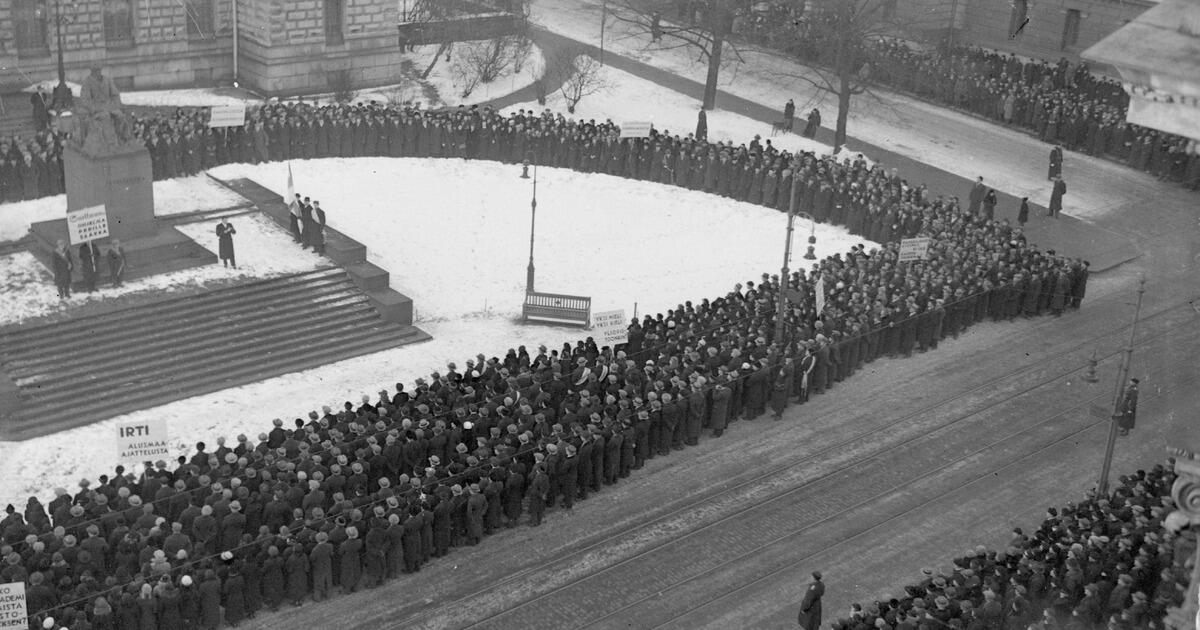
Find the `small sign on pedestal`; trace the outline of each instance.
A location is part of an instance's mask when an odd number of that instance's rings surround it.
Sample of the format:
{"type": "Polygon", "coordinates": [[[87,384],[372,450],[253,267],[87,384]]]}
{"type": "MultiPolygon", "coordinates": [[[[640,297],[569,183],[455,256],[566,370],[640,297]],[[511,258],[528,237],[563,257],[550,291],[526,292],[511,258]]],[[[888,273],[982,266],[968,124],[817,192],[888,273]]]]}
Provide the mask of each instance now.
{"type": "Polygon", "coordinates": [[[70,244],[74,245],[109,237],[108,220],[105,205],[99,205],[67,212],[67,224],[70,244]]]}

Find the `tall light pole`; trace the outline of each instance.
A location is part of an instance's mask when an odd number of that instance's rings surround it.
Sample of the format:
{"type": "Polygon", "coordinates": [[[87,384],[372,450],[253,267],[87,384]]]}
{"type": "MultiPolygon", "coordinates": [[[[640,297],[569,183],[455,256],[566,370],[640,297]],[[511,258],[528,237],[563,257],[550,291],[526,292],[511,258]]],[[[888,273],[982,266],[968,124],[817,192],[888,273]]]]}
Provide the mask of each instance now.
{"type": "Polygon", "coordinates": [[[790,275],[789,265],[790,261],[792,240],[794,229],[794,223],[797,213],[796,208],[798,201],[798,173],[793,172],[791,181],[787,227],[786,231],[784,257],[778,290],[776,319],[774,337],[776,351],[779,357],[782,356],[784,344],[784,332],[787,298],[787,292],[790,275]]]}
{"type": "Polygon", "coordinates": [[[529,159],[533,152],[529,152],[523,165],[522,178],[528,178],[529,167],[532,161],[533,171],[533,183],[531,203],[530,253],[527,270],[526,293],[533,293],[535,286],[534,246],[536,214],[537,202],[536,197],[537,175],[537,161],[529,159]]]}
{"type": "Polygon", "coordinates": [[[52,95],[57,108],[61,110],[71,107],[73,101],[73,95],[66,83],[64,53],[63,26],[69,23],[71,17],[63,14],[62,6],[63,0],[55,0],[55,21],[57,52],[57,69],[58,83],[53,90],[52,95]]]}
{"type": "Polygon", "coordinates": [[[1098,494],[1107,496],[1109,476],[1122,412],[1123,393],[1130,369],[1135,337],[1139,321],[1145,288],[1145,277],[1143,273],[1139,281],[1135,311],[1128,342],[1126,346],[1117,378],[1113,409],[1102,467],[1097,487],[1098,494]]]}

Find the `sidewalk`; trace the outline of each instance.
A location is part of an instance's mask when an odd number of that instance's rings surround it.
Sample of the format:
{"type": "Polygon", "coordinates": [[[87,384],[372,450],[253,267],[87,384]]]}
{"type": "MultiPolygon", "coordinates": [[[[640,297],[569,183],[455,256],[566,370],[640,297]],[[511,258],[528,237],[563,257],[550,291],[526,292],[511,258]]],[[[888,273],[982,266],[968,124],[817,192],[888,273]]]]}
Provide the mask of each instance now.
{"type": "MultiPolygon", "coordinates": [[[[1031,215],[1025,231],[1031,241],[1044,250],[1052,249],[1065,255],[1082,257],[1090,262],[1093,274],[1112,269],[1139,256],[1139,250],[1131,239],[1122,234],[1095,224],[1064,215],[1056,219],[1047,218],[1043,207],[1031,203],[1031,215]]],[[[862,153],[890,168],[895,167],[913,185],[924,183],[936,194],[966,198],[973,181],[938,168],[933,167],[878,145],[853,137],[848,137],[845,149],[851,153],[862,153]]],[[[610,50],[604,50],[604,61],[615,68],[700,100],[703,94],[704,85],[610,50]]],[[[718,89],[717,105],[722,109],[740,114],[768,124],[781,119],[780,111],[718,89]]],[[[549,60],[551,53],[571,47],[583,47],[590,55],[599,56],[600,51],[597,46],[538,28],[534,35],[549,60]]],[[[1014,222],[1020,199],[997,188],[998,199],[997,216],[1014,222]]],[[[832,144],[833,130],[822,126],[816,140],[832,144]]]]}

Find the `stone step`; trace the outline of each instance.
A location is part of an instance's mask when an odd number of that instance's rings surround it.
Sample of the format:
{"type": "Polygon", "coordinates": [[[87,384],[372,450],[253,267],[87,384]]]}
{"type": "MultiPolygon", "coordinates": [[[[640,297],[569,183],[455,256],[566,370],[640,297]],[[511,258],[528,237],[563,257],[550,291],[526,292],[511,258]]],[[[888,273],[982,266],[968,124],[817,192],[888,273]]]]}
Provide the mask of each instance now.
{"type": "Polygon", "coordinates": [[[4,427],[3,438],[9,440],[23,440],[94,423],[117,415],[287,374],[389,348],[429,340],[429,335],[413,327],[386,325],[368,336],[360,332],[327,338],[316,344],[305,344],[265,357],[252,357],[180,375],[157,387],[138,390],[113,400],[80,402],[70,413],[45,413],[35,408],[26,410],[21,419],[4,427]]]}

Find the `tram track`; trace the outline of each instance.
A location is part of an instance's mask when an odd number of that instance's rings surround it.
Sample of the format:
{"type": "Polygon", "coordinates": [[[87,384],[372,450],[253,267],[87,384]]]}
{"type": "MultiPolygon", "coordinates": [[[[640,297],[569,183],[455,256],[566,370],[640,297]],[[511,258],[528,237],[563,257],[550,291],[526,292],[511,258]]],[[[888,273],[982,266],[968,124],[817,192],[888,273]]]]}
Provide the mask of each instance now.
{"type": "MultiPolygon", "coordinates": [[[[571,563],[571,558],[582,559],[638,532],[653,532],[669,521],[706,505],[717,503],[723,498],[743,493],[769,479],[778,477],[784,472],[809,465],[868,436],[910,423],[913,419],[941,408],[968,400],[982,392],[994,390],[998,384],[1058,362],[1065,362],[1068,366],[1055,369],[1058,378],[1068,377],[1080,371],[1083,362],[1071,356],[1078,351],[1107,341],[1107,345],[1119,345],[1119,341],[1108,338],[1127,329],[1128,325],[1119,325],[1064,348],[1059,348],[1053,353],[995,377],[983,384],[937,401],[905,414],[882,427],[877,426],[797,459],[790,460],[715,491],[706,493],[643,522],[636,526],[586,543],[582,546],[511,574],[480,589],[436,607],[443,610],[471,601],[478,602],[486,592],[497,592],[522,582],[534,575],[544,574],[571,563]]],[[[1136,343],[1143,347],[1174,332],[1192,322],[1190,311],[1184,304],[1164,308],[1143,318],[1144,328],[1136,343]],[[1182,321],[1163,327],[1159,322],[1182,316],[1182,321]]],[[[567,575],[565,580],[549,590],[543,590],[497,614],[503,616],[509,610],[515,611],[554,594],[575,583],[607,569],[601,568],[591,573],[579,575],[567,575]]],[[[999,404],[1046,385],[1045,379],[1038,378],[1033,384],[1019,386],[1002,400],[964,413],[951,423],[931,429],[935,431],[986,412],[999,404]]],[[[434,611],[427,610],[406,619],[399,627],[419,626],[434,611]]],[[[771,493],[755,499],[747,509],[778,499],[782,493],[771,493]]],[[[836,470],[787,490],[793,492],[836,474],[836,470]]],[[[1111,358],[1120,352],[1119,348],[1107,349],[1098,357],[1101,361],[1111,358]]],[[[891,444],[892,448],[898,448],[930,432],[926,430],[904,442],[891,444]]],[[[632,558],[640,558],[657,548],[652,546],[635,554],[632,558]]],[[[469,622],[464,627],[486,626],[486,620],[469,622]]],[[[725,520],[718,520],[693,530],[698,531],[725,520]]],[[[1102,401],[1106,394],[1094,398],[1102,401]]]]}

